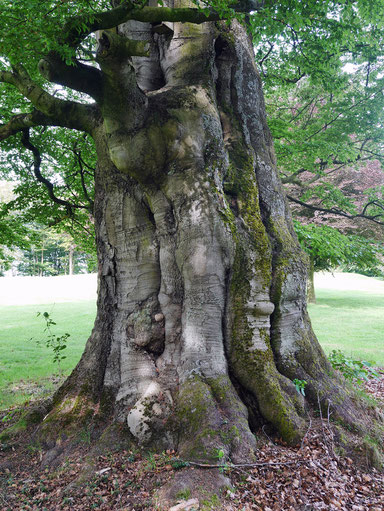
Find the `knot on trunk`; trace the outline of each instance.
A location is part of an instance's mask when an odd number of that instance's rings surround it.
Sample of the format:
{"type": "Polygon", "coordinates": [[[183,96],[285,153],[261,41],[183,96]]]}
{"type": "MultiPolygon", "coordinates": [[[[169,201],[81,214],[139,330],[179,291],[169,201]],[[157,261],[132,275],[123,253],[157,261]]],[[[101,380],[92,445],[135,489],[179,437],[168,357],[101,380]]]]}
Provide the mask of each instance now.
{"type": "Polygon", "coordinates": [[[147,302],[140,307],[140,309],[132,313],[128,319],[127,330],[127,338],[139,347],[143,348],[147,351],[156,355],[160,355],[164,350],[165,335],[164,320],[164,315],[161,313],[159,304],[157,298],[150,298],[147,302]]]}

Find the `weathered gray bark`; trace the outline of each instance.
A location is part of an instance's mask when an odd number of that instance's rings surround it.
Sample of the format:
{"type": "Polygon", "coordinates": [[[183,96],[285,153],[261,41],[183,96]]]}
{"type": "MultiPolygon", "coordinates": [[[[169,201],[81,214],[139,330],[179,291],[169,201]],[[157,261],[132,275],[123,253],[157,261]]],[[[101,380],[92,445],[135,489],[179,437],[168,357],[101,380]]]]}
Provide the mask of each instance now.
{"type": "Polygon", "coordinates": [[[95,409],[126,425],[139,442],[177,448],[182,456],[204,459],[215,457],[218,448],[234,460],[248,459],[256,443],[250,427],[267,421],[287,442],[296,443],[305,431],[304,402],[292,383],[293,378],[306,379],[308,398],[332,404],[335,416],[359,426],[353,414],[354,406],[340,384],[334,385],[332,371],[313,334],[306,310],[306,263],[295,237],[289,211],[277,173],[271,137],[266,122],[261,85],[247,33],[238,23],[170,24],[161,28],[138,22],[129,22],[119,28],[119,35],[150,42],[151,56],[127,58],[115,51],[113,38],[102,34],[99,60],[104,78],[100,121],[93,132],[99,158],[96,179],[95,215],[99,261],[99,292],[97,321],[79,365],[56,395],[53,409],[44,423],[56,420],[95,403],[95,409]]]}
{"type": "Polygon", "coordinates": [[[311,259],[310,263],[308,276],[308,280],[307,297],[308,303],[316,303],[316,297],[314,281],[314,273],[315,273],[313,261],[311,259]]]}

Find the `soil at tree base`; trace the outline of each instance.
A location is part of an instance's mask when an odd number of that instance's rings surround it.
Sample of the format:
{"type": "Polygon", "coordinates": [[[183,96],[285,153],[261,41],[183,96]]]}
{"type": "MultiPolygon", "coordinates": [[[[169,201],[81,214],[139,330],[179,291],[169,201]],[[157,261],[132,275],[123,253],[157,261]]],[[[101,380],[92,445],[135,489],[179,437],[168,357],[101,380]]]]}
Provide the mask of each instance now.
{"type": "MultiPolygon", "coordinates": [[[[153,454],[138,450],[110,450],[89,458],[91,447],[85,432],[83,440],[71,452],[50,461],[34,443],[32,435],[21,434],[15,443],[2,445],[0,453],[0,508],[4,510],[21,511],[45,510],[80,511],[94,509],[113,511],[157,510],[156,495],[159,488],[185,469],[176,469],[177,452],[169,451],[159,454],[153,454]]],[[[296,448],[288,447],[262,430],[258,432],[259,441],[257,455],[258,466],[224,470],[232,485],[216,498],[210,496],[200,499],[199,510],[244,511],[298,511],[323,510],[382,511],[384,507],[384,474],[375,469],[359,464],[346,453],[342,457],[335,446],[335,428],[328,420],[312,417],[309,428],[302,444],[296,448]]],[[[365,390],[384,405],[384,372],[382,378],[368,382],[365,390]]],[[[18,420],[21,410],[2,411],[1,430],[18,420]]],[[[179,494],[180,503],[191,498],[189,488],[181,488],[179,494]]],[[[197,469],[203,486],[207,477],[207,469],[197,469]]]]}

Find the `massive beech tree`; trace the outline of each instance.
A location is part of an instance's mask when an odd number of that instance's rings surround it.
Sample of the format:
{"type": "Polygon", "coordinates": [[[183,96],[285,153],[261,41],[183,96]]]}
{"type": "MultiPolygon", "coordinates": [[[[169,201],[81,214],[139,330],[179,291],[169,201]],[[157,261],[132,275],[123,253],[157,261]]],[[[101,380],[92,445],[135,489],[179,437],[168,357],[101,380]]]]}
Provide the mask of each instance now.
{"type": "MultiPolygon", "coordinates": [[[[66,128],[89,134],[94,140],[98,159],[95,177],[94,215],[99,270],[98,310],[95,325],[79,364],[55,396],[40,427],[49,440],[58,436],[57,423],[66,433],[81,420],[97,422],[105,419],[124,424],[139,443],[175,449],[186,459],[214,459],[218,448],[234,461],[251,459],[256,444],[252,429],[267,422],[287,443],[298,443],[307,429],[304,401],[292,382],[295,378],[307,381],[306,396],[313,403],[330,409],[334,418],[360,431],[368,431],[364,421],[367,412],[333,372],[311,329],[305,302],[307,263],[295,236],[289,209],[279,180],[271,137],[266,121],[262,88],[247,27],[221,5],[221,16],[232,15],[232,21],[221,21],[217,12],[181,2],[160,6],[143,6],[130,1],[114,2],[107,10],[95,12],[102,2],[77,2],[78,13],[56,27],[51,19],[59,8],[75,9],[71,2],[40,6],[40,31],[24,32],[25,62],[12,55],[12,46],[3,62],[0,78],[9,94],[16,89],[28,110],[6,118],[0,129],[0,139],[19,139],[34,158],[35,175],[41,180],[38,126],[66,128]],[[76,52],[91,52],[90,33],[97,36],[96,66],[76,60],[76,52]],[[60,96],[49,82],[90,96],[93,102],[60,96]],[[51,45],[40,39],[46,19],[51,45]]],[[[29,11],[24,19],[16,1],[14,25],[33,24],[29,11]]],[[[45,184],[52,199],[58,200],[51,182],[45,184]]],[[[255,6],[261,20],[263,5],[255,6]]]]}

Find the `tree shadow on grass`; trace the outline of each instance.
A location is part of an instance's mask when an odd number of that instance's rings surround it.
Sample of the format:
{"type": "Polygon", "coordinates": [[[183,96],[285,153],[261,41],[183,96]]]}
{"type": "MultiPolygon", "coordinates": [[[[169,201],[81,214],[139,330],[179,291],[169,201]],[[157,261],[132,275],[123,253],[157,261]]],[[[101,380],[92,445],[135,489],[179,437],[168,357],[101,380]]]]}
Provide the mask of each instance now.
{"type": "Polygon", "coordinates": [[[372,294],[368,292],[350,291],[340,291],[331,293],[323,292],[320,297],[317,297],[316,306],[324,306],[332,308],[354,309],[377,308],[384,308],[384,295],[372,294]]]}

